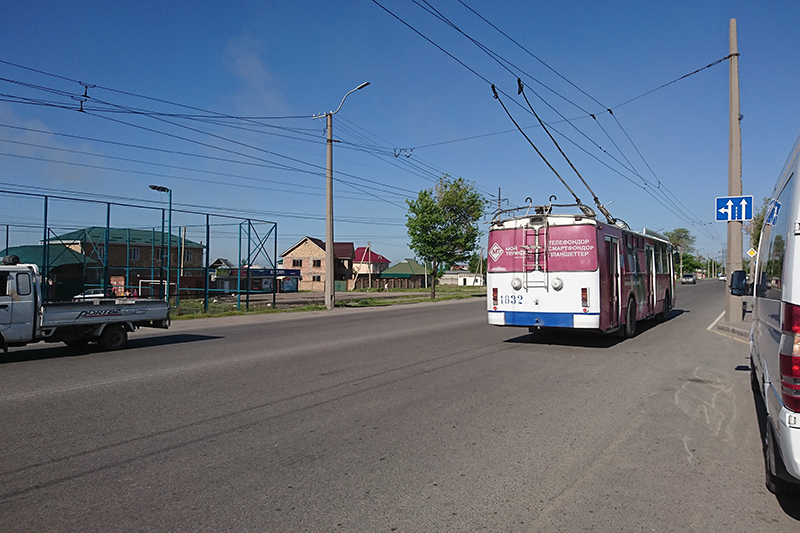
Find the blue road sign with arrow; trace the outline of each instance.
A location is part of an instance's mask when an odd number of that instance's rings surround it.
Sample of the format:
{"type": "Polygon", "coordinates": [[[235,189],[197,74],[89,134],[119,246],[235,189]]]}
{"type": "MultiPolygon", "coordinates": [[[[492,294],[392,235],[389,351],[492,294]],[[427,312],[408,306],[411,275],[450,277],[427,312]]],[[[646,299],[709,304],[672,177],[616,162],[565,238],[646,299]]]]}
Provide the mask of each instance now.
{"type": "Polygon", "coordinates": [[[730,197],[716,197],[716,221],[735,221],[752,220],[753,204],[753,196],[734,196],[730,197]]]}

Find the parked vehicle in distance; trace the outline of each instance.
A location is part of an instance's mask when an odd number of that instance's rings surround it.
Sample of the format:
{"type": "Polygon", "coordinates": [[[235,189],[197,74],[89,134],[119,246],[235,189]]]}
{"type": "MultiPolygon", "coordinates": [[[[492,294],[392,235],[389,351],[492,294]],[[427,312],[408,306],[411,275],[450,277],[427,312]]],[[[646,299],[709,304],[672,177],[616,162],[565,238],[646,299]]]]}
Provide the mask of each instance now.
{"type": "Polygon", "coordinates": [[[76,301],[89,300],[103,298],[104,296],[104,291],[101,289],[90,289],[77,294],[72,299],[76,301]]]}
{"type": "Polygon", "coordinates": [[[692,274],[684,274],[681,279],[681,284],[696,284],[696,277],[692,274]]]}
{"type": "Polygon", "coordinates": [[[722,274],[718,276],[718,280],[724,282],[728,281],[727,280],[727,276],[723,274],[722,274]]]}
{"type": "MultiPolygon", "coordinates": [[[[767,489],[776,494],[791,494],[800,490],[800,235],[796,228],[800,215],[800,188],[797,183],[800,170],[800,138],[798,138],[771,194],[765,214],[754,272],[754,293],[753,320],[750,337],[751,370],[753,390],[764,409],[760,410],[764,429],[764,450],[767,489]]],[[[743,271],[735,285],[732,273],[731,292],[742,286],[743,271]]]]}

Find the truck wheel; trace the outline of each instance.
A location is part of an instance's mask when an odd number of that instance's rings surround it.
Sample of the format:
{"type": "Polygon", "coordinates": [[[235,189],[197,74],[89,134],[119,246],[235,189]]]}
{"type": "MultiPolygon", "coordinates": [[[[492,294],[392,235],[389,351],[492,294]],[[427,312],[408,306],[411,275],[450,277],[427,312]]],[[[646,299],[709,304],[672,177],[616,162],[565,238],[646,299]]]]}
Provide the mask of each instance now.
{"type": "Polygon", "coordinates": [[[113,325],[105,328],[99,339],[99,343],[102,349],[110,351],[121,349],[125,347],[127,340],[127,332],[123,326],[117,325],[113,325]]]}
{"type": "Polygon", "coordinates": [[[636,313],[635,302],[632,298],[628,302],[628,304],[626,316],[627,316],[626,323],[624,327],[624,338],[631,338],[635,335],[636,329],[636,313]]]}

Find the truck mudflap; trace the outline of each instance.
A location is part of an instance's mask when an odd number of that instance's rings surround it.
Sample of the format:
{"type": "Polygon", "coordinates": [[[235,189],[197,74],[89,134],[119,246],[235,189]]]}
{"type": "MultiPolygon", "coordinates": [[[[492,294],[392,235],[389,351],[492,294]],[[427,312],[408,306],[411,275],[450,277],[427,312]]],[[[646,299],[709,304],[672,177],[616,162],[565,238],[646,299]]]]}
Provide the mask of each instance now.
{"type": "Polygon", "coordinates": [[[168,316],[168,318],[161,320],[154,320],[149,322],[148,327],[162,329],[168,329],[171,324],[171,320],[168,316]]]}

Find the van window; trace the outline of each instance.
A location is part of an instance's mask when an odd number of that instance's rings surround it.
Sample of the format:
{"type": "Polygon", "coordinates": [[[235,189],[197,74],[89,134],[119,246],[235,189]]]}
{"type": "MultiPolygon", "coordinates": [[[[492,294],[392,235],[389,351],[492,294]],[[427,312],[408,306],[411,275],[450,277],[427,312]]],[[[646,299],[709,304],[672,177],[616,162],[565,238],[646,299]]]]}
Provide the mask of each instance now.
{"type": "Polygon", "coordinates": [[[30,275],[27,273],[20,273],[16,275],[17,287],[17,293],[20,295],[31,295],[31,284],[30,275]]]}
{"type": "Polygon", "coordinates": [[[0,296],[8,296],[8,273],[3,271],[0,275],[0,296]]]}
{"type": "MultiPolygon", "coordinates": [[[[756,296],[780,300],[783,286],[785,252],[789,227],[789,217],[780,213],[771,220],[772,224],[765,222],[762,231],[760,246],[761,252],[758,256],[759,264],[758,268],[759,276],[756,288],[756,296]]],[[[794,183],[792,174],[776,200],[786,205],[791,198],[794,183]]]]}

